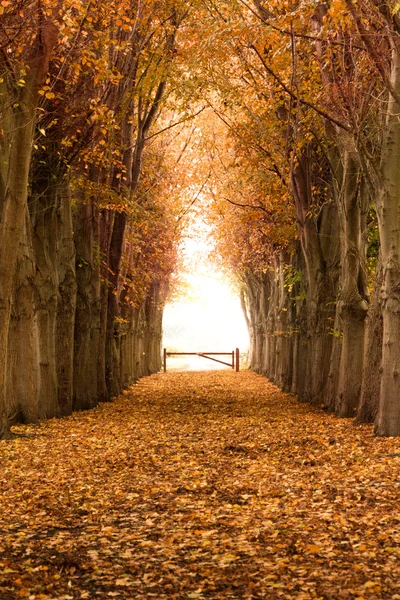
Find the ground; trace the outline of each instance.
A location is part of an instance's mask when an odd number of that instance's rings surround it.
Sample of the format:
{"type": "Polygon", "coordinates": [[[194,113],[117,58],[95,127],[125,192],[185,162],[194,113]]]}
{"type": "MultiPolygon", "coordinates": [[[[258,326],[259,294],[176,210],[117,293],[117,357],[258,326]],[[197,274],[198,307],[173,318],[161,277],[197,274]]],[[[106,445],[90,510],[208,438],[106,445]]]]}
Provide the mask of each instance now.
{"type": "Polygon", "coordinates": [[[249,372],[214,371],[158,374],[140,381],[115,402],[64,419],[15,428],[20,438],[0,444],[0,600],[29,599],[167,599],[208,598],[218,600],[267,599],[385,599],[400,599],[400,439],[375,439],[371,426],[355,426],[351,420],[339,420],[282,393],[261,376],[249,372]]]}

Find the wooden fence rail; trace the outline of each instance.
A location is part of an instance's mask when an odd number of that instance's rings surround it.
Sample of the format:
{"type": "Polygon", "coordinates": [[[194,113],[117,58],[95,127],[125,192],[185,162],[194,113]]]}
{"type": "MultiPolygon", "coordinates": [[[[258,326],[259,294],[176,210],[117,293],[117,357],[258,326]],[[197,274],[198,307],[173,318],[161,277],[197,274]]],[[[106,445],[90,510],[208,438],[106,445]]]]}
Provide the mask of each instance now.
{"type": "Polygon", "coordinates": [[[230,367],[237,372],[239,372],[240,364],[240,354],[238,348],[230,352],[169,352],[165,347],[163,350],[163,366],[164,374],[167,370],[167,357],[174,356],[197,356],[205,358],[219,363],[230,367]],[[219,359],[213,358],[215,356],[231,356],[231,362],[226,362],[219,359]]]}

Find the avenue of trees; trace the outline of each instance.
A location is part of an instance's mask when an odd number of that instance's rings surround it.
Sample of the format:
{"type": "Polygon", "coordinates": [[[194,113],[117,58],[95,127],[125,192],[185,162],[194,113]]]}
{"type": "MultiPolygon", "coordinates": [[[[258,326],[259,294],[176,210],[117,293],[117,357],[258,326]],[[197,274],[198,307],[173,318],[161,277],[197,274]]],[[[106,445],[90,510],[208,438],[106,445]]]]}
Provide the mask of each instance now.
{"type": "Polygon", "coordinates": [[[213,228],[220,264],[238,283],[251,337],[251,366],[286,390],[341,416],[374,423],[378,435],[400,435],[400,6],[393,0],[334,0],[323,2],[244,0],[2,0],[0,12],[0,437],[7,437],[13,419],[32,421],[90,407],[119,393],[126,384],[159,368],[162,312],[175,273],[182,225],[192,202],[201,203],[213,228]]]}

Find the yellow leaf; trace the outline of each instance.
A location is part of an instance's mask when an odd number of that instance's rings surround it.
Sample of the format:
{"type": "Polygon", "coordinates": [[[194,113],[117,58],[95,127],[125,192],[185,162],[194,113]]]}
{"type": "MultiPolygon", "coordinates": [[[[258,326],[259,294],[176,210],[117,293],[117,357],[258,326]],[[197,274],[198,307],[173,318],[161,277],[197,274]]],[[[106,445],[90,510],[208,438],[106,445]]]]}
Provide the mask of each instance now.
{"type": "Polygon", "coordinates": [[[321,551],[321,547],[317,545],[310,544],[305,547],[305,550],[310,553],[317,553],[321,551]]]}
{"type": "Polygon", "coordinates": [[[115,583],[118,586],[129,586],[131,582],[130,581],[129,579],[125,578],[119,578],[121,579],[117,579],[115,583]]]}
{"type": "Polygon", "coordinates": [[[372,588],[379,585],[379,583],[374,581],[367,581],[366,583],[365,581],[364,587],[368,589],[368,588],[372,588]]]}

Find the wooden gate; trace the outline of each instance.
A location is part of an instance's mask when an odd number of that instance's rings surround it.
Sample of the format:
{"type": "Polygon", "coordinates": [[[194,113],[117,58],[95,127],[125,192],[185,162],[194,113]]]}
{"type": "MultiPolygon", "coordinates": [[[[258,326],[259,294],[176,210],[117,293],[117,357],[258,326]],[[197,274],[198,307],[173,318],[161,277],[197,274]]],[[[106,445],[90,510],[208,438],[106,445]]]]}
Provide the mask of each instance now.
{"type": "Polygon", "coordinates": [[[165,374],[167,367],[167,357],[174,356],[197,356],[205,358],[214,361],[232,368],[238,372],[240,367],[239,354],[239,349],[237,348],[230,352],[168,352],[166,348],[164,348],[163,353],[163,369],[165,374]],[[231,356],[231,362],[226,362],[219,359],[213,358],[215,356],[231,356]]]}

